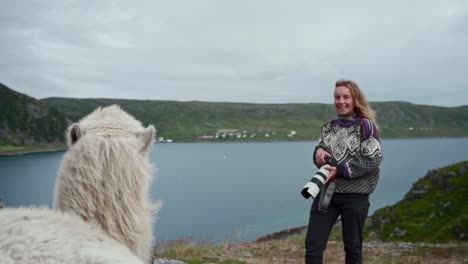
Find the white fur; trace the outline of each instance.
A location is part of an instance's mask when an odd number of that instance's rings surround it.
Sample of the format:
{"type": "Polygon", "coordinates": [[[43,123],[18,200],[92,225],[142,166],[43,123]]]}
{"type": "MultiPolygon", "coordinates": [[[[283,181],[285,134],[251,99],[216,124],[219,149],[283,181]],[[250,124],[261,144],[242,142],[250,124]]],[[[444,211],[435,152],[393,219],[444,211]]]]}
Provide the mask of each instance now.
{"type": "Polygon", "coordinates": [[[103,108],[99,108],[69,128],[66,134],[69,148],[62,159],[55,187],[54,207],[59,210],[76,214],[84,220],[100,227],[107,235],[126,246],[137,256],[146,263],[150,260],[152,245],[152,208],[149,197],[149,189],[152,177],[152,166],[148,158],[148,154],[154,142],[155,130],[151,125],[145,129],[138,121],[119,107],[115,105],[103,108]],[[80,137],[75,142],[71,135],[78,127],[80,137]]]}
{"type": "Polygon", "coordinates": [[[3,208],[0,212],[0,264],[7,264],[78,264],[143,264],[143,262],[126,247],[109,237],[97,226],[85,222],[79,217],[73,214],[55,211],[45,208],[41,209],[33,208],[3,208]]]}

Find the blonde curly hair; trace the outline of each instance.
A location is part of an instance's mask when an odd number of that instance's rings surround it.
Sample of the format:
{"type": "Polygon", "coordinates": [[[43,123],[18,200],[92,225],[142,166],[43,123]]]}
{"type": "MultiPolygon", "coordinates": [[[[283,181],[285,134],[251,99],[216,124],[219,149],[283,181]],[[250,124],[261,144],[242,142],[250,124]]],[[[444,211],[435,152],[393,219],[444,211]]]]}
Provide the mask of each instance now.
{"type": "Polygon", "coordinates": [[[351,92],[351,94],[355,102],[355,107],[354,111],[360,116],[374,122],[377,128],[378,128],[376,118],[376,114],[375,110],[372,109],[370,105],[366,99],[364,94],[356,83],[351,80],[341,79],[335,82],[335,88],[342,86],[349,88],[351,92]]]}

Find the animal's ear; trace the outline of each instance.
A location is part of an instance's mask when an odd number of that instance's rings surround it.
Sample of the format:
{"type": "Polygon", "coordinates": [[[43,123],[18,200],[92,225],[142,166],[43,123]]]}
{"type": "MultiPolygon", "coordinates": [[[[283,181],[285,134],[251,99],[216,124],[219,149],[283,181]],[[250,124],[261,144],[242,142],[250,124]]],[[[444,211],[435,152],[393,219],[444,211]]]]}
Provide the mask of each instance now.
{"type": "Polygon", "coordinates": [[[82,135],[81,130],[78,124],[73,124],[69,129],[67,135],[67,137],[69,145],[70,146],[74,144],[80,139],[82,135]]]}
{"type": "Polygon", "coordinates": [[[150,151],[153,145],[156,134],[156,130],[153,125],[149,125],[145,130],[138,135],[142,140],[143,142],[143,146],[141,150],[139,150],[143,153],[146,153],[150,151]]]}

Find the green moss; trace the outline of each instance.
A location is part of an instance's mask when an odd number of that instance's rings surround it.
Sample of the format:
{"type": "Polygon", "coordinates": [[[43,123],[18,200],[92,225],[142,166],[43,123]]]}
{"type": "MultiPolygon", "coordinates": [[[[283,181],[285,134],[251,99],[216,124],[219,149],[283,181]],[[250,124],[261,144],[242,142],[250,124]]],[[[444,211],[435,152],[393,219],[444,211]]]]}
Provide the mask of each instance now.
{"type": "Polygon", "coordinates": [[[387,241],[392,241],[401,240],[411,242],[422,241],[436,243],[452,241],[467,241],[468,227],[468,209],[465,205],[468,195],[468,173],[465,169],[464,175],[459,175],[459,172],[462,167],[468,168],[468,161],[464,161],[440,169],[436,171],[431,171],[424,177],[420,179],[414,184],[412,188],[405,196],[405,198],[393,206],[386,207],[376,211],[372,217],[373,219],[372,223],[365,231],[366,236],[373,232],[377,234],[380,239],[387,241]],[[416,193],[425,187],[428,191],[422,195],[416,193]]]}
{"type": "Polygon", "coordinates": [[[203,261],[198,260],[194,260],[190,259],[191,260],[186,260],[187,264],[203,264],[203,261]]]}

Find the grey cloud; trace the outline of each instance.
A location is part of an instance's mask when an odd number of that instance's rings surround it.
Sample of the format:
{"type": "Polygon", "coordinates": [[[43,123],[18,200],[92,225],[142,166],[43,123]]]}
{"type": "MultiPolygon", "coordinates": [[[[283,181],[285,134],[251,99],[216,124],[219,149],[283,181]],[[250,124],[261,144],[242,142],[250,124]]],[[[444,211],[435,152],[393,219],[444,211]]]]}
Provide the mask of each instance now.
{"type": "Polygon", "coordinates": [[[468,105],[468,97],[464,92],[468,84],[468,78],[465,73],[468,63],[468,4],[463,1],[395,1],[389,2],[359,1],[335,3],[308,1],[184,1],[141,1],[136,3],[125,1],[32,1],[7,1],[0,3],[0,57],[0,80],[11,87],[39,98],[54,96],[217,101],[270,102],[278,103],[299,102],[316,102],[331,103],[334,80],[341,78],[354,79],[361,85],[370,101],[399,100],[422,104],[453,105],[468,105]]]}

